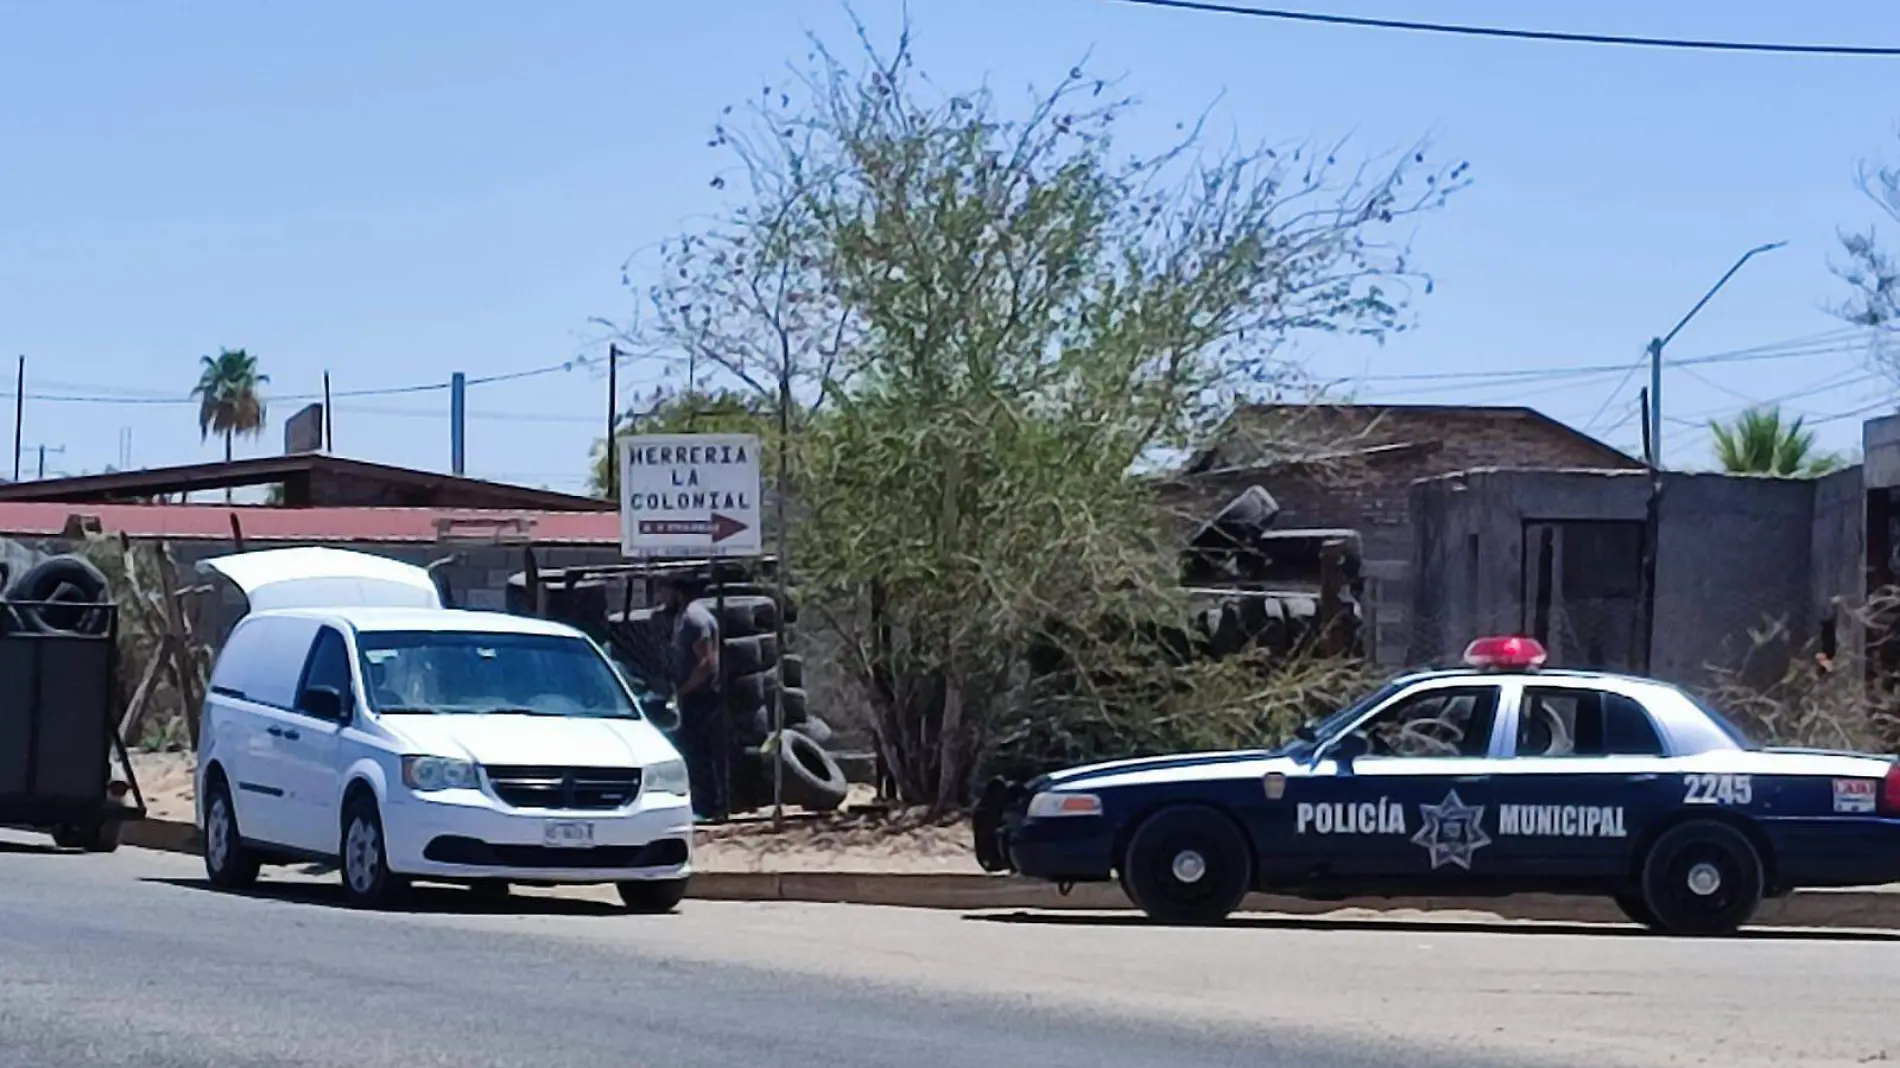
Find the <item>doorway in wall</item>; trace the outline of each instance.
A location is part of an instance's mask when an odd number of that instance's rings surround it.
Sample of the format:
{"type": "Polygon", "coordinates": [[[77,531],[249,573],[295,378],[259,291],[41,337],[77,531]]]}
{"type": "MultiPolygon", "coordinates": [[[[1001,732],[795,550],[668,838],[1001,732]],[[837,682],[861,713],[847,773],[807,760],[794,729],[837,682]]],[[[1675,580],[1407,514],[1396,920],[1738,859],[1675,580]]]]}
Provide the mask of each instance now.
{"type": "Polygon", "coordinates": [[[1616,671],[1636,671],[1641,663],[1640,601],[1644,526],[1641,521],[1609,520],[1526,520],[1523,529],[1522,631],[1538,639],[1550,653],[1550,665],[1616,671]]]}

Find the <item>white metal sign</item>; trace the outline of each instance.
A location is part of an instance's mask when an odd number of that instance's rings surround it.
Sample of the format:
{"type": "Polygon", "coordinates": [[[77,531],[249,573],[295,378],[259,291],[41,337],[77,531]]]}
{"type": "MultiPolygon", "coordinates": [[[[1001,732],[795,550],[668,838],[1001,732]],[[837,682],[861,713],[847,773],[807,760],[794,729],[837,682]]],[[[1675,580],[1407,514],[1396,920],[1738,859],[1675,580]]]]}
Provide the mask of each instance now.
{"type": "Polygon", "coordinates": [[[759,447],[757,436],[730,434],[635,435],[622,439],[619,459],[623,554],[630,557],[762,556],[759,447]]]}

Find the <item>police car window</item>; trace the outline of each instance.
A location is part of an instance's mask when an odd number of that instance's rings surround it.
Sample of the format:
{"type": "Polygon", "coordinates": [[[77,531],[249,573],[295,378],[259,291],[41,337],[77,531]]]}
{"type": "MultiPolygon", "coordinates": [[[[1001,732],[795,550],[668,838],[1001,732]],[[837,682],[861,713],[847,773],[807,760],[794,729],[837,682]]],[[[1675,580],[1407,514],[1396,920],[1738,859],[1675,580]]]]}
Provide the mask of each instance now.
{"type": "Polygon", "coordinates": [[[1663,742],[1646,710],[1635,701],[1620,694],[1577,688],[1526,688],[1518,721],[1515,754],[1522,757],[1580,757],[1626,755],[1663,755],[1663,742]]]}
{"type": "Polygon", "coordinates": [[[1401,701],[1372,717],[1355,732],[1367,739],[1368,755],[1400,757],[1482,757],[1488,755],[1499,695],[1494,686],[1436,689],[1401,701]]]}

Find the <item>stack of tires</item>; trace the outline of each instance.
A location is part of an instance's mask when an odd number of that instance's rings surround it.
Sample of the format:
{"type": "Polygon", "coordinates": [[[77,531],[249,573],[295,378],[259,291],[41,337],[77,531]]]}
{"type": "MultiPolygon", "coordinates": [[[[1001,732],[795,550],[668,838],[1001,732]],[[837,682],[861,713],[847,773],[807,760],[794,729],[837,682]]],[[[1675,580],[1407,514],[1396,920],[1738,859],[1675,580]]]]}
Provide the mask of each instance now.
{"type": "Polygon", "coordinates": [[[834,810],[844,802],[848,785],[840,768],[823,747],[832,735],[829,726],[809,712],[802,657],[780,650],[781,623],[789,644],[797,617],[795,604],[780,602],[768,589],[748,583],[730,583],[706,589],[698,603],[717,617],[723,641],[722,656],[724,690],[732,737],[741,750],[741,762],[734,767],[732,804],[735,809],[756,808],[772,801],[776,761],[784,765],[784,801],[817,812],[834,810]],[[779,703],[783,703],[784,729],[782,737],[773,732],[779,703]]]}
{"type": "Polygon", "coordinates": [[[101,635],[110,627],[109,580],[91,563],[78,556],[59,556],[42,560],[12,581],[4,564],[0,564],[0,634],[12,632],[101,635]]]}

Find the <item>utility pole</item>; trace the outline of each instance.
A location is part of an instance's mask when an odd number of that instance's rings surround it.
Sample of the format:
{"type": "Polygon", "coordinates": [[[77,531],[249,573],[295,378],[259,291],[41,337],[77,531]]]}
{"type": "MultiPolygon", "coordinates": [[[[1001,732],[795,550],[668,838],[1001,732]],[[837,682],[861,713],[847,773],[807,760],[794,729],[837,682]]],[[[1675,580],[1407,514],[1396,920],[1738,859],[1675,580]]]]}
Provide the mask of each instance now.
{"type": "Polygon", "coordinates": [[[466,375],[460,371],[453,373],[451,380],[451,433],[452,473],[460,477],[465,471],[465,405],[466,375]]]}
{"type": "Polygon", "coordinates": [[[24,383],[26,357],[21,354],[18,358],[18,366],[16,380],[13,461],[13,481],[19,481],[21,473],[23,414],[25,396],[24,383]]]}
{"type": "Polygon", "coordinates": [[[58,456],[63,455],[66,450],[65,445],[53,446],[43,443],[39,443],[32,447],[37,451],[37,478],[42,480],[46,478],[46,461],[49,453],[58,456]]]}
{"type": "Polygon", "coordinates": [[[1652,669],[1654,637],[1656,631],[1658,574],[1661,510],[1663,493],[1662,384],[1663,355],[1666,347],[1732,277],[1754,256],[1783,247],[1787,242],[1781,241],[1758,246],[1747,251],[1729,269],[1675,325],[1667,334],[1651,339],[1647,349],[1650,365],[1650,385],[1643,397],[1645,424],[1645,455],[1650,483],[1646,504],[1640,581],[1642,593],[1640,601],[1640,673],[1649,674],[1652,669]]]}
{"type": "Polygon", "coordinates": [[[603,440],[605,475],[604,486],[608,500],[618,501],[618,458],[616,446],[617,413],[618,403],[617,368],[620,351],[615,343],[610,343],[607,364],[607,397],[606,434],[603,440]]]}

